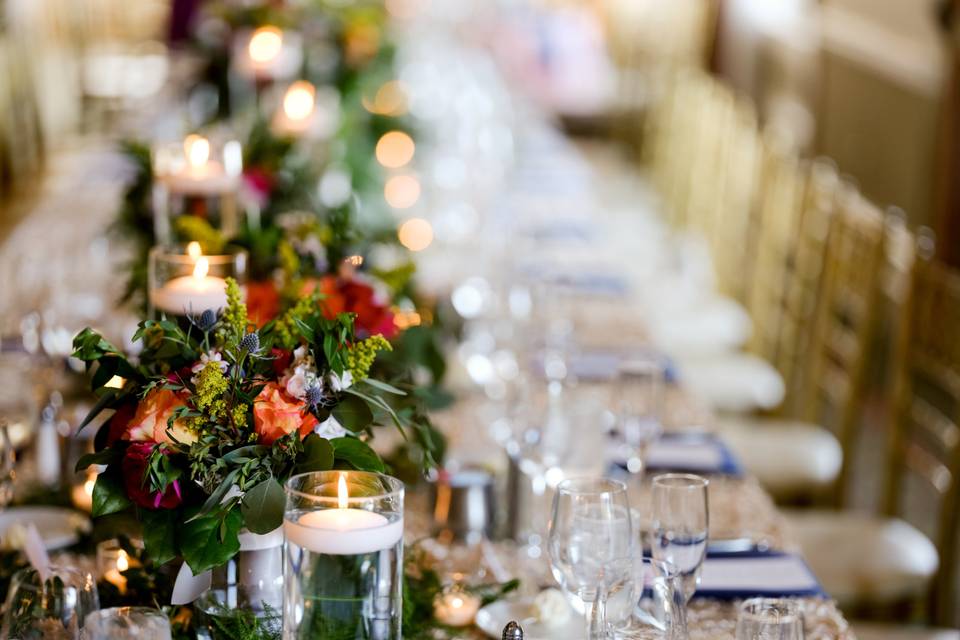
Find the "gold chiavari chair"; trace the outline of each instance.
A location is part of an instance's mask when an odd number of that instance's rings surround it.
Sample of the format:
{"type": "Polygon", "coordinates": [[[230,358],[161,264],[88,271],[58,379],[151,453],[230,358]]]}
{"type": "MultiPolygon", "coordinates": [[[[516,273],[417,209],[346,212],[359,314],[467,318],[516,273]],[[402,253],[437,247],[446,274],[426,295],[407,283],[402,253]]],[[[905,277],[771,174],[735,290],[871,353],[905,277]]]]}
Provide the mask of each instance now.
{"type": "Polygon", "coordinates": [[[883,488],[882,515],[847,512],[810,512],[791,515],[790,522],[805,554],[826,589],[851,614],[904,622],[917,617],[949,625],[956,608],[957,544],[960,513],[960,349],[955,329],[960,319],[960,272],[933,260],[930,234],[918,234],[916,244],[900,222],[888,224],[886,257],[881,289],[899,309],[894,355],[887,458],[883,488]]]}
{"type": "Polygon", "coordinates": [[[841,506],[862,410],[867,359],[877,317],[881,268],[883,264],[887,226],[882,212],[862,196],[856,188],[848,184],[841,189],[838,214],[833,217],[830,227],[826,261],[809,351],[811,357],[800,397],[801,417],[807,421],[828,426],[838,438],[843,452],[843,463],[833,487],[834,503],[841,506]]]}

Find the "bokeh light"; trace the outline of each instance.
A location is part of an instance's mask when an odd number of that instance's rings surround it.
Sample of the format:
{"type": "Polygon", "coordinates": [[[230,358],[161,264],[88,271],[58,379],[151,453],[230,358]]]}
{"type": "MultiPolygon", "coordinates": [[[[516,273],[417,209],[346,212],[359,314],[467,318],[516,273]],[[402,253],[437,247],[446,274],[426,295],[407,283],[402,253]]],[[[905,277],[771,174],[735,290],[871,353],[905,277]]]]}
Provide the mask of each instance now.
{"type": "Polygon", "coordinates": [[[285,94],[283,100],[283,109],[286,116],[292,120],[299,121],[307,119],[314,111],[316,95],[316,88],[309,82],[301,80],[290,85],[285,94]]]}
{"type": "Polygon", "coordinates": [[[420,218],[411,218],[403,223],[398,230],[398,236],[399,240],[403,246],[412,251],[421,251],[429,247],[433,239],[433,230],[431,225],[427,220],[420,218]]]}
{"type": "Polygon", "coordinates": [[[385,199],[390,206],[397,209],[405,209],[411,207],[418,201],[421,189],[419,181],[414,175],[397,175],[388,179],[384,188],[384,195],[385,199]]]}
{"type": "Polygon", "coordinates": [[[191,167],[201,167],[207,163],[210,155],[210,146],[209,141],[205,138],[195,134],[190,134],[185,140],[184,145],[185,153],[191,167]]]}
{"type": "Polygon", "coordinates": [[[372,99],[365,96],[362,101],[364,107],[371,113],[388,116],[397,116],[404,115],[407,111],[407,102],[408,102],[406,90],[400,81],[393,80],[385,83],[379,88],[372,99]]]}
{"type": "Polygon", "coordinates": [[[380,164],[388,168],[397,168],[402,167],[411,161],[415,152],[415,143],[409,135],[400,131],[390,131],[382,136],[376,146],[376,157],[380,164]]]}
{"type": "Polygon", "coordinates": [[[271,62],[279,56],[283,45],[283,34],[281,30],[272,26],[259,27],[252,35],[248,47],[249,56],[254,62],[262,64],[271,62]]]}

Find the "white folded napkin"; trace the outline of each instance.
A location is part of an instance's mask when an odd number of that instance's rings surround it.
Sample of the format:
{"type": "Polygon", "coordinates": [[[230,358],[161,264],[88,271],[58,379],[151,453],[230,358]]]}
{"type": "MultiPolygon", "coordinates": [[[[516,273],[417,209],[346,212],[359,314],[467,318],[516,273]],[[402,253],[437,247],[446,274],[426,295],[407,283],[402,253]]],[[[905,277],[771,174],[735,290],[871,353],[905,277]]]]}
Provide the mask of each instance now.
{"type": "Polygon", "coordinates": [[[723,451],[718,441],[711,439],[677,438],[662,438],[651,445],[647,458],[647,465],[653,468],[666,469],[676,468],[693,471],[709,472],[720,470],[724,464],[723,451]]]}

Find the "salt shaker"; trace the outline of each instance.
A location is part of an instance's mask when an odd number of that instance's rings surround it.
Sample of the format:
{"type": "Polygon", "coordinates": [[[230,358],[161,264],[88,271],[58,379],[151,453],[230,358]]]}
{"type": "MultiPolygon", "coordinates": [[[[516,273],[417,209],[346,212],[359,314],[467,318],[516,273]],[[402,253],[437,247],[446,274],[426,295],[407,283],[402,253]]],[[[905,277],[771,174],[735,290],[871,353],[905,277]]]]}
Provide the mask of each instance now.
{"type": "Polygon", "coordinates": [[[510,621],[505,627],[502,634],[502,640],[523,640],[524,636],[523,630],[516,621],[510,621]]]}

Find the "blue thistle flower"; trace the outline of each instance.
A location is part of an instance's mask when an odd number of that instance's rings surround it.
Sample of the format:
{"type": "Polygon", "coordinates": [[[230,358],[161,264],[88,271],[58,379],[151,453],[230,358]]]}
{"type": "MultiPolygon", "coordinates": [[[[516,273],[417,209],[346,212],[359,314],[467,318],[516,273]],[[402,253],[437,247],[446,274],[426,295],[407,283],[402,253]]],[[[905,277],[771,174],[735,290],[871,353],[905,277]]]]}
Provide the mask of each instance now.
{"type": "Polygon", "coordinates": [[[324,401],[322,388],[317,384],[306,389],[306,402],[309,407],[313,408],[321,404],[324,401]]]}
{"type": "Polygon", "coordinates": [[[247,351],[248,353],[255,354],[260,350],[260,340],[257,332],[252,332],[244,335],[239,344],[240,348],[247,351]]]}
{"type": "Polygon", "coordinates": [[[188,315],[190,322],[201,331],[208,332],[213,329],[217,322],[218,321],[217,312],[211,309],[207,309],[198,315],[188,315]]]}

